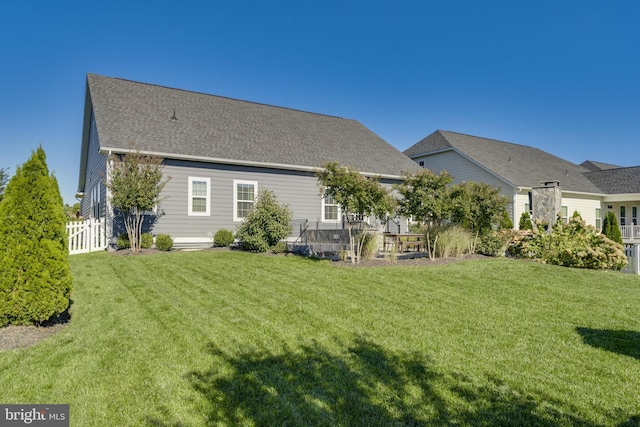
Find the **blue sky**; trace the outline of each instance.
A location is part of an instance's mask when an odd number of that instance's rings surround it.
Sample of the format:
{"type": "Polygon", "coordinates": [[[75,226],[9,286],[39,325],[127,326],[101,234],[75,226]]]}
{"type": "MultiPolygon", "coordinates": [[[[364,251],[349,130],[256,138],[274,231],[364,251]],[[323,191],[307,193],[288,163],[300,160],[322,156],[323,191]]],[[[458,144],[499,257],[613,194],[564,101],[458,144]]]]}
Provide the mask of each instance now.
{"type": "Polygon", "coordinates": [[[74,203],[78,176],[86,72],[99,74],[349,118],[359,121],[400,150],[406,149],[438,128],[533,146],[577,163],[588,159],[627,166],[640,165],[640,2],[632,1],[405,1],[350,0],[246,1],[51,1],[13,0],[0,5],[0,166],[14,171],[40,143],[47,153],[49,167],[57,176],[65,203],[74,203]]]}

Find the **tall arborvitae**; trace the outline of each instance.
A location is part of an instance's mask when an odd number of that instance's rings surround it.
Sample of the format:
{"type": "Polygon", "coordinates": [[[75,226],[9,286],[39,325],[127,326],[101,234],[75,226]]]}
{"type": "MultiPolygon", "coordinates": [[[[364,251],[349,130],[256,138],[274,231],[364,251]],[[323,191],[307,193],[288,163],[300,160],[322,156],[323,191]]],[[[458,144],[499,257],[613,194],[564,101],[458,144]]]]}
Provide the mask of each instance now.
{"type": "Polygon", "coordinates": [[[69,308],[72,279],[69,267],[64,208],[56,179],[48,171],[45,152],[40,146],[27,162],[17,169],[15,174],[7,186],[0,208],[0,327],[9,324],[39,324],[63,313],[69,308]]]}
{"type": "Polygon", "coordinates": [[[622,244],[622,236],[620,228],[618,224],[617,218],[614,212],[610,211],[606,215],[603,221],[601,233],[607,237],[615,242],[622,244]]]}

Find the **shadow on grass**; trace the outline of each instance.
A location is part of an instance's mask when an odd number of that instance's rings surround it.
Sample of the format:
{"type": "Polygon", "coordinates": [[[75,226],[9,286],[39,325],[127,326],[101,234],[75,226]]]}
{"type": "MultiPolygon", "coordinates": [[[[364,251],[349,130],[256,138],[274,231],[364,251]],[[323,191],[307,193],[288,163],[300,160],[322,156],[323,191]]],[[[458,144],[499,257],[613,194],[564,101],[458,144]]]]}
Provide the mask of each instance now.
{"type": "Polygon", "coordinates": [[[625,330],[608,330],[579,327],[575,329],[581,337],[584,343],[593,347],[602,349],[622,355],[633,357],[640,360],[640,332],[625,330]]]}
{"type": "MultiPolygon", "coordinates": [[[[436,425],[591,426],[587,422],[558,409],[561,404],[543,396],[532,397],[521,394],[496,378],[483,379],[469,378],[461,374],[439,373],[429,358],[421,354],[391,354],[375,343],[362,339],[358,339],[342,351],[328,350],[316,344],[305,345],[294,349],[285,349],[277,354],[255,351],[231,355],[212,344],[208,349],[215,359],[210,370],[191,372],[187,377],[195,390],[203,395],[208,403],[207,413],[203,414],[207,425],[261,425],[428,426],[436,425]]],[[[171,425],[156,419],[147,419],[154,426],[166,426],[171,425]]]]}

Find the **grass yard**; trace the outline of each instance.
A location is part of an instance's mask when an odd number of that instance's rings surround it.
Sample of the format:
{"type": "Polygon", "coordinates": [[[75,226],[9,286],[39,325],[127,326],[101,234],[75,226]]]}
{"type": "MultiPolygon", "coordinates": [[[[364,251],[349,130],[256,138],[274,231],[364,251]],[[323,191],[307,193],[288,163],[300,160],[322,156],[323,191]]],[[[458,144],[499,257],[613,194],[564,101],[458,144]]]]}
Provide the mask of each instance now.
{"type": "Polygon", "coordinates": [[[100,253],[70,257],[75,283],[70,326],[34,347],[0,352],[0,403],[70,403],[72,426],[337,425],[462,425],[631,426],[640,424],[640,277],[608,272],[584,271],[510,260],[482,260],[432,267],[343,268],[300,257],[272,257],[245,253],[208,251],[121,257],[100,253]]]}

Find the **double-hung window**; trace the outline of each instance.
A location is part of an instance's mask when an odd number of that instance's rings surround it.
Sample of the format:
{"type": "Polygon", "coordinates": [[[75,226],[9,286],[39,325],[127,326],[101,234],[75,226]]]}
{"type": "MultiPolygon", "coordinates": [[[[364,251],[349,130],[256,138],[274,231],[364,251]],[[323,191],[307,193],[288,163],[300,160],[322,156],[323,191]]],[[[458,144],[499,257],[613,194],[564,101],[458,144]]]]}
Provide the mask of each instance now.
{"type": "Polygon", "coordinates": [[[626,206],[622,205],[624,206],[620,206],[620,216],[619,218],[620,226],[626,226],[626,206]]]}
{"type": "Polygon", "coordinates": [[[326,195],[322,200],[322,222],[340,222],[340,208],[335,199],[330,195],[326,195]]]}
{"type": "Polygon", "coordinates": [[[210,216],[210,178],[206,178],[188,177],[188,216],[210,216]]]}
{"type": "Polygon", "coordinates": [[[234,204],[233,209],[234,221],[242,221],[247,215],[254,205],[258,189],[258,184],[254,181],[248,181],[234,180],[234,204]]]}
{"type": "Polygon", "coordinates": [[[597,231],[601,231],[602,227],[602,223],[601,208],[596,208],[595,211],[595,227],[597,231]]]}

